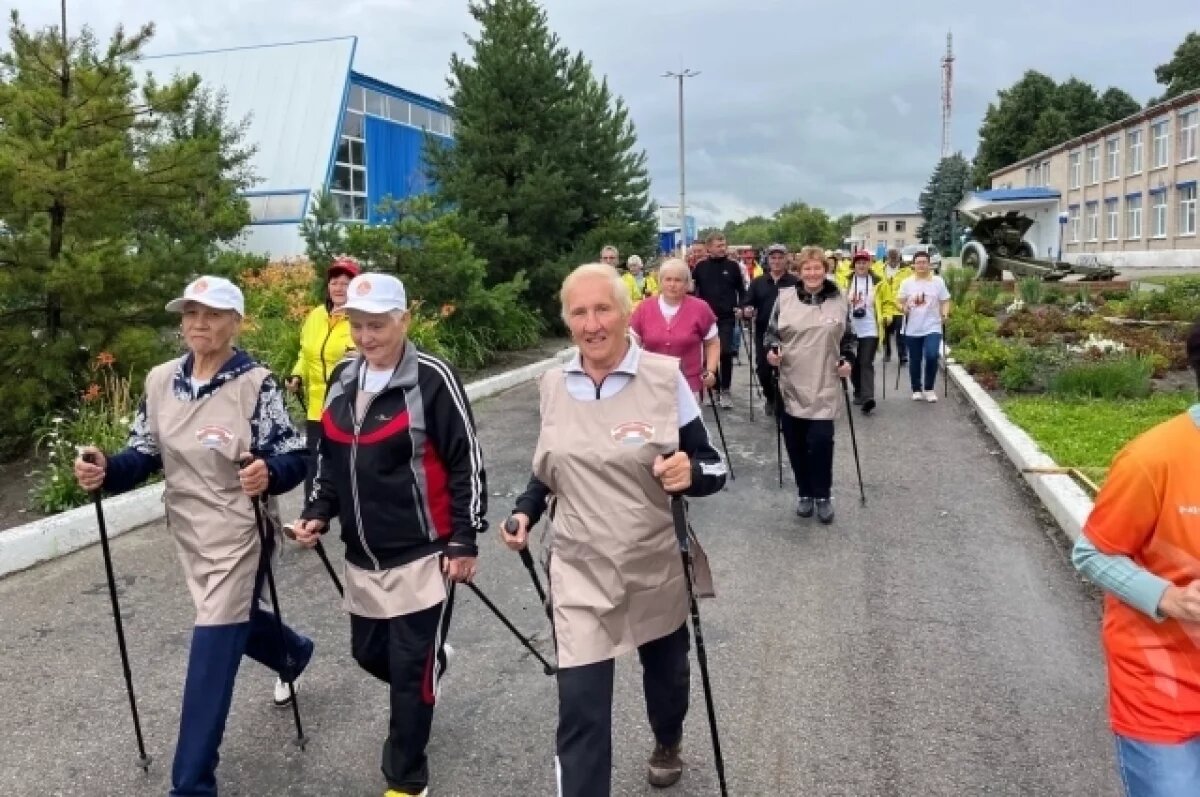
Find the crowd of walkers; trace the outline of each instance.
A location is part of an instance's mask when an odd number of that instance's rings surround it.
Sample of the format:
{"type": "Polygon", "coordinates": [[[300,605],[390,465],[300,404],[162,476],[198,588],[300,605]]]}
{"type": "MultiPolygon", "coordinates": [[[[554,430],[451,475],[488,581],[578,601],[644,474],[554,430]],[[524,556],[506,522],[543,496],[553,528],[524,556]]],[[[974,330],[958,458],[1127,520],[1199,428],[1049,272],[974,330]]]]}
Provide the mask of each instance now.
{"type": "MultiPolygon", "coordinates": [[[[455,368],[409,340],[410,302],[401,280],[340,257],[326,271],[324,300],[304,321],[297,364],[284,385],[234,344],[245,310],[239,287],[221,277],[196,278],[166,309],[179,313],[187,353],[150,371],[125,450],[84,449],[74,466],[79,485],[97,495],[127,491],[159,471],[165,476],[168,522],[195,611],[173,769],[171,797],[217,794],[218,753],[243,655],[278,674],[272,702],[292,709],[301,740],[297,685],[314,655],[314,641],[283,623],[271,568],[282,536],[318,550],[344,599],[354,662],[390,688],[390,716],[380,757],[386,797],[427,796],[431,775],[426,750],[444,671],[456,584],[477,590],[478,536],[487,528],[487,476],[470,404],[455,368]],[[300,519],[284,527],[274,500],[304,482],[300,519]],[[346,552],[340,579],[320,545],[335,520],[346,552]],[[284,388],[303,400],[306,436],[297,431],[284,405],[284,388]]],[[[501,540],[522,556],[540,594],[541,582],[527,548],[532,528],[544,523],[546,607],[552,623],[559,702],[555,763],[560,796],[605,797],[611,793],[614,660],[637,649],[651,734],[646,780],[660,788],[681,778],[683,725],[689,708],[693,641],[710,696],[696,596],[705,593],[703,551],[687,525],[685,501],[720,492],[730,471],[703,422],[706,397],[715,416],[736,406],[731,391],[735,355],[742,353],[791,466],[798,516],[833,523],[834,420],[853,405],[868,416],[878,407],[876,362],[906,364],[913,399],[932,403],[950,301],[924,252],[905,265],[894,250],[881,263],[866,254],[769,245],[762,268],[753,252],[731,257],[724,236],[650,269],[634,255],[622,270],[615,246],[570,273],[560,287],[561,314],[576,349],[571,359],[540,378],[540,427],[526,488],[509,511],[501,540]]],[[[1195,794],[1200,771],[1196,721],[1200,665],[1186,623],[1200,622],[1200,559],[1196,465],[1200,460],[1200,408],[1135,441],[1118,459],[1074,555],[1080,569],[1110,592],[1105,625],[1119,757],[1129,796],[1195,794]],[[1154,790],[1164,771],[1178,775],[1178,790],[1154,790]]],[[[1189,358],[1200,382],[1200,325],[1188,341],[1189,358]]],[[[723,794],[725,778],[711,702],[708,714],[723,794]]]]}

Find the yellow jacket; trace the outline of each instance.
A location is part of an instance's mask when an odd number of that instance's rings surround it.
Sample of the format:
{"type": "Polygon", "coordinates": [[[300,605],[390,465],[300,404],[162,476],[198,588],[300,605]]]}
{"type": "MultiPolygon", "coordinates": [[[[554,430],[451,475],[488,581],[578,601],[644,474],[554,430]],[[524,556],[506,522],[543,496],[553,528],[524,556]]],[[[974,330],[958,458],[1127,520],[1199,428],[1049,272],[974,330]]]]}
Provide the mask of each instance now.
{"type": "Polygon", "coordinates": [[[302,325],[299,354],[291,375],[301,377],[307,408],[307,420],[318,421],[321,417],[328,379],[334,367],[347,351],[354,348],[350,333],[350,323],[344,313],[336,312],[331,316],[323,303],[310,311],[302,325]]]}
{"type": "Polygon", "coordinates": [[[635,277],[629,272],[622,273],[622,279],[628,290],[635,308],[642,299],[657,295],[659,292],[659,288],[656,278],[652,275],[647,274],[644,278],[643,289],[639,292],[635,277]]]}
{"type": "Polygon", "coordinates": [[[903,281],[909,277],[913,276],[914,272],[911,266],[902,263],[898,268],[896,272],[890,280],[886,275],[886,265],[880,269],[878,275],[881,279],[889,284],[890,293],[892,297],[895,307],[893,313],[895,315],[901,314],[902,310],[899,305],[898,300],[898,294],[899,288],[903,281]]]}
{"type": "MultiPolygon", "coordinates": [[[[884,335],[884,330],[889,321],[899,312],[894,290],[886,279],[876,274],[871,274],[876,278],[874,282],[874,315],[877,323],[880,340],[884,335]]],[[[849,289],[853,272],[843,274],[839,274],[836,280],[839,288],[849,298],[849,289]]]]}

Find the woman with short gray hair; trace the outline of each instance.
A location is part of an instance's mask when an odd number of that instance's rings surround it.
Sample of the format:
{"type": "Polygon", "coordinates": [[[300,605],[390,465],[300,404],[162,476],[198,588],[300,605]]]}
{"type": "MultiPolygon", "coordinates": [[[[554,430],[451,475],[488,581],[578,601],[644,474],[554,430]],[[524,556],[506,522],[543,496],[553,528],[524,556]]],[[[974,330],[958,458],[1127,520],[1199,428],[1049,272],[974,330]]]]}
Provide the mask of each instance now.
{"type": "Polygon", "coordinates": [[[690,270],[682,259],[673,258],[666,261],[659,269],[660,291],[656,301],[642,302],[633,312],[630,325],[645,350],[674,357],[679,360],[680,368],[693,392],[701,401],[703,389],[710,389],[715,385],[720,353],[720,343],[715,316],[707,303],[687,293],[692,283],[690,270]]]}

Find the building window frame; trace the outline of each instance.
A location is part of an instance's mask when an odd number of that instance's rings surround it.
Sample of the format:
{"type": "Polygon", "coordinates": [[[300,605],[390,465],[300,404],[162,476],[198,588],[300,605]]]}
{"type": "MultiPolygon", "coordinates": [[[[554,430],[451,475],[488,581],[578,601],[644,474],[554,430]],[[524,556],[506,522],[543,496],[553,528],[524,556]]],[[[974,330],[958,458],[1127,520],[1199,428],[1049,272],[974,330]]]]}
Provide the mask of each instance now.
{"type": "Polygon", "coordinates": [[[906,233],[906,220],[896,220],[894,223],[894,232],[899,233],[906,233]]]}
{"type": "Polygon", "coordinates": [[[1191,181],[1177,184],[1177,190],[1179,213],[1178,220],[1177,237],[1194,237],[1197,233],[1197,181],[1191,181]]]}
{"type": "Polygon", "coordinates": [[[1151,125],[1151,169],[1165,168],[1169,164],[1170,132],[1170,119],[1165,117],[1155,120],[1151,125]]]}
{"type": "Polygon", "coordinates": [[[1144,131],[1140,126],[1138,128],[1131,130],[1127,133],[1126,159],[1129,169],[1128,175],[1132,176],[1142,173],[1143,167],[1144,145],[1144,131]]]}
{"type": "Polygon", "coordinates": [[[1099,241],[1099,201],[1091,201],[1086,204],[1085,225],[1085,234],[1087,242],[1095,242],[1099,241]]]}
{"type": "Polygon", "coordinates": [[[1100,148],[1099,143],[1090,145],[1086,148],[1088,176],[1088,185],[1095,185],[1099,183],[1101,174],[1100,165],[1100,148]]]}
{"type": "Polygon", "coordinates": [[[1076,244],[1080,243],[1080,238],[1081,218],[1079,205],[1071,205],[1068,210],[1069,214],[1070,242],[1076,244]]]}
{"type": "MultiPolygon", "coordinates": [[[[354,108],[349,103],[344,113],[343,123],[328,189],[339,208],[339,216],[342,221],[367,222],[369,215],[367,185],[368,177],[366,159],[365,124],[364,112],[354,108]]],[[[365,92],[362,96],[365,102],[365,92]]]]}
{"type": "Polygon", "coordinates": [[[1195,107],[1178,112],[1178,141],[1179,163],[1189,163],[1197,160],[1198,138],[1200,134],[1200,108],[1195,107]]]}
{"type": "Polygon", "coordinates": [[[1151,218],[1152,222],[1150,238],[1158,240],[1167,238],[1168,215],[1167,208],[1167,192],[1165,188],[1151,192],[1152,203],[1151,208],[1151,218]]]}
{"type": "Polygon", "coordinates": [[[1082,150],[1077,150],[1069,154],[1068,158],[1069,168],[1069,187],[1072,189],[1078,189],[1082,187],[1082,150]]]}
{"type": "Polygon", "coordinates": [[[888,220],[877,220],[876,225],[876,233],[888,233],[888,220]]]}
{"type": "Polygon", "coordinates": [[[1142,213],[1143,207],[1142,194],[1128,194],[1125,199],[1126,217],[1126,240],[1140,240],[1142,236],[1142,213]]]}
{"type": "Polygon", "coordinates": [[[1120,216],[1119,199],[1114,196],[1105,200],[1105,241],[1116,241],[1120,239],[1120,216]]]}
{"type": "Polygon", "coordinates": [[[1121,175],[1120,150],[1120,136],[1113,136],[1105,141],[1105,155],[1106,179],[1110,181],[1120,179],[1121,175]]]}

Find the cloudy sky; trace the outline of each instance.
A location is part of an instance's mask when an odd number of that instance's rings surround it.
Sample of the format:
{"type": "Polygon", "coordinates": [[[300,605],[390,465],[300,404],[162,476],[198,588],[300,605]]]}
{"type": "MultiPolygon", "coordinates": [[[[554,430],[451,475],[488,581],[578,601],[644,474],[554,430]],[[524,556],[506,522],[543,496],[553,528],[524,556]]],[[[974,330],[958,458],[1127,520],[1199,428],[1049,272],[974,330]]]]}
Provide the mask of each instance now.
{"type": "MultiPolygon", "coordinates": [[[[581,50],[627,102],[649,160],[655,199],[667,205],[678,201],[676,87],[661,74],[684,66],[702,73],[686,82],[688,207],[704,225],[771,211],[798,198],[836,213],[869,210],[919,193],[940,154],[940,64],[948,28],[955,36],[954,148],[972,156],[986,103],[1031,67],[1063,80],[1073,74],[1101,88],[1118,85],[1143,102],[1158,90],[1152,68],[1166,61],[1188,30],[1200,29],[1200,1],[1159,0],[1144,7],[1126,0],[1008,0],[1004,3],[945,0],[544,0],[551,26],[572,49],[581,50]]],[[[210,0],[70,0],[71,25],[88,23],[103,37],[118,23],[131,28],[151,20],[158,28],[150,53],[162,53],[346,35],[359,36],[355,69],[424,94],[443,97],[449,55],[466,52],[465,33],[475,29],[464,0],[210,0]]],[[[37,26],[57,20],[57,1],[15,0],[27,24],[37,26]]]]}

